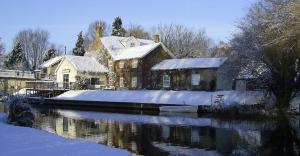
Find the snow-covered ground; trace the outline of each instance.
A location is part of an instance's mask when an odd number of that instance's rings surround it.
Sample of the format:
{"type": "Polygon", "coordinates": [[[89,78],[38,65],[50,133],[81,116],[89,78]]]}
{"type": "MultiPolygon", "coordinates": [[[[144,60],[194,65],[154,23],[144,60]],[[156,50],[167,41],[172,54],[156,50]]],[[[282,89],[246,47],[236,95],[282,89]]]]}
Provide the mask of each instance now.
{"type": "Polygon", "coordinates": [[[235,104],[248,105],[257,104],[261,102],[265,97],[264,92],[254,91],[219,91],[215,92],[195,91],[177,91],[155,90],[137,90],[133,91],[125,90],[118,91],[98,90],[73,90],[64,93],[54,99],[58,99],[68,100],[91,101],[116,102],[138,103],[163,104],[188,105],[215,105],[219,104],[224,105],[231,105],[235,104]]]}
{"type": "Polygon", "coordinates": [[[128,152],[123,150],[105,146],[103,145],[92,143],[76,140],[66,139],[50,133],[35,129],[15,126],[6,124],[4,121],[5,114],[0,112],[0,156],[41,156],[39,155],[47,156],[99,156],[103,155],[116,156],[127,156],[132,155],[128,152]]]}

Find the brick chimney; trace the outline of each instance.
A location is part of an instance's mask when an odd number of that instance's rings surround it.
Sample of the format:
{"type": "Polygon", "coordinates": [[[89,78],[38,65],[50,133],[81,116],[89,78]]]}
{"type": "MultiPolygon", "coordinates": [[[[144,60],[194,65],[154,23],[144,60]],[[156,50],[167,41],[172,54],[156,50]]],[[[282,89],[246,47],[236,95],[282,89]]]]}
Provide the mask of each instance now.
{"type": "Polygon", "coordinates": [[[157,33],[156,35],[153,35],[153,41],[156,43],[162,42],[160,41],[160,37],[157,33]]]}

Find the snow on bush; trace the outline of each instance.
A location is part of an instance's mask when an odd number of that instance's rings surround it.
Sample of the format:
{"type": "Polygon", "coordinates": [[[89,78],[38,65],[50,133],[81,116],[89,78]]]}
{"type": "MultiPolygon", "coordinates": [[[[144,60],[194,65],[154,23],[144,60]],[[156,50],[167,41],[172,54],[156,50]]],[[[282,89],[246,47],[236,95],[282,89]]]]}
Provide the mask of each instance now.
{"type": "Polygon", "coordinates": [[[31,127],[33,125],[34,119],[35,118],[31,108],[26,102],[24,96],[16,96],[13,95],[6,97],[4,101],[5,105],[8,106],[9,110],[7,120],[7,122],[13,124],[21,126],[31,127]]]}

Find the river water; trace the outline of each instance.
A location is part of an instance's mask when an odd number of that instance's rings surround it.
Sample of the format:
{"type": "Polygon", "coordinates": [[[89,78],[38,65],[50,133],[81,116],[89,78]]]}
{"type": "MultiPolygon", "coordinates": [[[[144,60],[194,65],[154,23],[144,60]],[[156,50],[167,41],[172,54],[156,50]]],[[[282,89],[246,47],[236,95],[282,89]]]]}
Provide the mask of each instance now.
{"type": "MultiPolygon", "coordinates": [[[[104,112],[98,111],[85,111],[61,109],[42,108],[34,108],[34,112],[36,116],[34,127],[40,129],[68,138],[74,138],[106,145],[127,150],[138,155],[149,155],[153,156],[168,155],[195,155],[204,156],[239,155],[243,156],[254,155],[284,155],[288,156],[299,155],[299,146],[300,132],[299,117],[293,117],[273,119],[256,119],[248,120],[221,118],[216,118],[201,116],[194,114],[164,114],[148,115],[141,112],[133,114],[104,112]]],[[[5,111],[3,105],[0,105],[0,111],[5,111]]]]}

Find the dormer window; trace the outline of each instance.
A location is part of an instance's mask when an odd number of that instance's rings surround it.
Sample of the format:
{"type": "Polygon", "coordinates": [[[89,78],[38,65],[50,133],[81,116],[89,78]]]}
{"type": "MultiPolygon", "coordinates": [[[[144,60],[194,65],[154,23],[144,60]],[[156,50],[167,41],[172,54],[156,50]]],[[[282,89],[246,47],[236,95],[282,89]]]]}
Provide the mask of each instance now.
{"type": "Polygon", "coordinates": [[[112,68],[113,66],[113,61],[111,60],[109,60],[108,63],[109,68],[112,68]]]}
{"type": "Polygon", "coordinates": [[[128,37],[121,40],[120,41],[123,46],[128,48],[131,47],[135,47],[140,46],[140,41],[135,38],[136,37],[130,36],[132,37],[128,37]]]}

